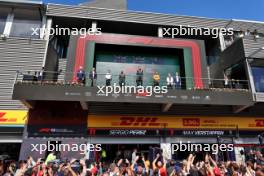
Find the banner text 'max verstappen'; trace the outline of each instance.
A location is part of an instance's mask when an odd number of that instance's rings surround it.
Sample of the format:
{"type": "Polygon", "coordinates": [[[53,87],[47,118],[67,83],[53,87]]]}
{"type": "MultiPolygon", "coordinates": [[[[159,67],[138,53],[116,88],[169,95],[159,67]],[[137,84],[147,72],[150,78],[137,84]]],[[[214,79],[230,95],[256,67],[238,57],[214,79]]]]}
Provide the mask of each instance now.
{"type": "Polygon", "coordinates": [[[153,129],[160,128],[160,129],[164,128],[184,129],[188,128],[189,129],[194,129],[198,128],[203,129],[235,129],[237,128],[247,130],[260,130],[264,128],[264,118],[260,117],[261,118],[253,117],[206,117],[201,117],[187,116],[183,117],[177,116],[134,116],[133,115],[129,116],[123,115],[125,116],[119,115],[88,115],[88,128],[132,128],[153,129]]]}

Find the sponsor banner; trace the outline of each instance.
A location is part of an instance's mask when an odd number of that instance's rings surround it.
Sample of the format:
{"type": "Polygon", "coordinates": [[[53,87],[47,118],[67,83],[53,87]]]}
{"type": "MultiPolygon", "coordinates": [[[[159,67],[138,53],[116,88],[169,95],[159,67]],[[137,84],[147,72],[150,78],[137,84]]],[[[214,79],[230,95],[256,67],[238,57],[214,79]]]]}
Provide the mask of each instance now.
{"type": "Polygon", "coordinates": [[[89,128],[88,131],[88,136],[103,136],[110,137],[108,136],[119,137],[162,137],[160,136],[169,137],[179,136],[194,137],[215,137],[219,136],[232,137],[242,136],[246,137],[256,137],[256,134],[258,134],[261,132],[257,130],[243,130],[239,131],[235,130],[202,130],[196,129],[198,130],[186,129],[135,129],[109,129],[89,128]]]}
{"type": "Polygon", "coordinates": [[[167,135],[168,131],[166,130],[162,130],[140,129],[95,129],[91,128],[89,129],[88,130],[88,135],[91,136],[108,136],[119,137],[117,136],[124,137],[134,137],[132,136],[138,137],[155,136],[163,136],[167,135]]]}
{"type": "Polygon", "coordinates": [[[29,116],[27,130],[29,138],[30,137],[81,137],[86,134],[87,130],[87,112],[83,111],[79,105],[77,107],[73,104],[67,104],[67,103],[56,106],[56,103],[49,105],[44,103],[41,109],[33,109],[29,111],[29,116]]]}
{"type": "Polygon", "coordinates": [[[28,115],[28,111],[13,110],[0,110],[0,127],[2,126],[9,127],[20,126],[24,126],[26,122],[28,115]]]}
{"type": "Polygon", "coordinates": [[[160,135],[159,132],[159,130],[157,130],[157,132],[152,130],[136,129],[106,129],[102,130],[96,129],[89,129],[88,131],[88,135],[91,136],[125,136],[123,137],[130,136],[138,136],[136,137],[143,136],[141,137],[150,136],[155,136],[160,135]]]}
{"type": "Polygon", "coordinates": [[[86,129],[85,125],[81,126],[82,125],[58,125],[37,125],[31,126],[33,125],[29,126],[28,127],[28,136],[31,137],[70,137],[81,137],[85,136],[86,130],[86,129]]]}
{"type": "Polygon", "coordinates": [[[208,130],[218,130],[216,129],[225,130],[263,130],[264,126],[264,117],[200,117],[188,116],[190,117],[182,116],[142,116],[130,115],[132,116],[126,115],[88,115],[88,128],[103,128],[107,129],[111,128],[132,129],[184,129],[208,130]]]}
{"type": "Polygon", "coordinates": [[[178,135],[191,136],[221,136],[234,135],[235,133],[234,131],[230,130],[231,131],[215,130],[206,130],[208,131],[204,130],[185,130],[177,132],[180,134],[178,135]]]}
{"type": "Polygon", "coordinates": [[[92,128],[88,129],[88,135],[91,136],[100,136],[127,137],[134,137],[132,136],[140,137],[144,137],[151,136],[155,137],[164,136],[190,136],[205,137],[212,136],[210,137],[223,136],[233,136],[237,133],[236,132],[235,130],[201,130],[184,130],[164,129],[97,129],[92,128]]]}

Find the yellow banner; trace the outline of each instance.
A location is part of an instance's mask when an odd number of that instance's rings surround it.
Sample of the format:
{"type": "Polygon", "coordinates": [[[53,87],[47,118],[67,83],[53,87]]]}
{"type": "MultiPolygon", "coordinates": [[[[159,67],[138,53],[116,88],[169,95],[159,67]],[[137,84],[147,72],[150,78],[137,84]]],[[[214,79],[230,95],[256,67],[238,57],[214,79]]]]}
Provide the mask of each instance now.
{"type": "Polygon", "coordinates": [[[12,110],[0,110],[0,126],[24,126],[26,122],[27,118],[27,115],[28,111],[12,110]]]}
{"type": "Polygon", "coordinates": [[[256,130],[264,130],[264,118],[260,117],[261,118],[251,117],[202,117],[196,116],[198,117],[190,116],[136,116],[130,115],[132,116],[126,115],[88,115],[88,128],[124,128],[122,129],[130,128],[155,129],[159,128],[159,129],[163,128],[180,129],[212,129],[210,130],[217,129],[233,129],[256,130]]]}

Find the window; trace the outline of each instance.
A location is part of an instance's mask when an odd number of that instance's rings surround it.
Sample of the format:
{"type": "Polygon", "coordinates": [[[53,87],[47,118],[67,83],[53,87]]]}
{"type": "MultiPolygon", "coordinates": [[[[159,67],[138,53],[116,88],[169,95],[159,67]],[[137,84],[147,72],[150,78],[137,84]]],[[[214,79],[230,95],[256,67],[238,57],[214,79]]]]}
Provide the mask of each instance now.
{"type": "Polygon", "coordinates": [[[38,10],[20,9],[15,9],[14,12],[14,18],[11,30],[10,36],[21,37],[39,38],[39,29],[38,31],[38,35],[35,35],[34,30],[32,29],[36,29],[41,27],[41,22],[40,13],[38,10]]]}
{"type": "Polygon", "coordinates": [[[5,8],[0,8],[0,34],[3,34],[7,18],[8,14],[9,13],[11,9],[5,8]]]}
{"type": "Polygon", "coordinates": [[[51,45],[53,46],[56,51],[59,58],[66,58],[67,56],[69,42],[70,36],[66,35],[61,35],[63,36],[57,36],[53,37],[52,42],[51,40],[51,45]]]}
{"type": "Polygon", "coordinates": [[[225,74],[231,82],[230,83],[232,87],[232,88],[237,89],[248,89],[248,82],[245,68],[244,63],[244,61],[239,61],[239,62],[231,66],[224,71],[225,74]]]}
{"type": "Polygon", "coordinates": [[[264,67],[252,67],[252,72],[254,79],[255,88],[256,92],[264,92],[264,67]]]}

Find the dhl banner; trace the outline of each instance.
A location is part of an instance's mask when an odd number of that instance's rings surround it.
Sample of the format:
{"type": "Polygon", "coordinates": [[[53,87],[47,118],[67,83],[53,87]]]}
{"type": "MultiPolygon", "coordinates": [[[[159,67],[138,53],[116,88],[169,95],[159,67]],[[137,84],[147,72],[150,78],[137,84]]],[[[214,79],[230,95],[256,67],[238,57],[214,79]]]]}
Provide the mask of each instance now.
{"type": "Polygon", "coordinates": [[[185,117],[175,116],[146,116],[110,115],[88,115],[88,128],[103,128],[107,129],[112,128],[120,128],[124,129],[128,128],[133,129],[160,129],[164,128],[173,129],[198,129],[196,130],[203,129],[220,129],[225,130],[223,129],[256,130],[264,130],[264,118],[260,117],[261,118],[251,117],[195,117],[191,116],[189,117],[183,116],[185,117]]]}
{"type": "Polygon", "coordinates": [[[26,122],[27,118],[27,115],[28,111],[11,110],[0,110],[0,127],[3,126],[24,126],[26,122]]]}

